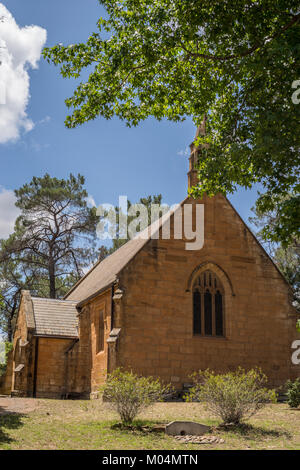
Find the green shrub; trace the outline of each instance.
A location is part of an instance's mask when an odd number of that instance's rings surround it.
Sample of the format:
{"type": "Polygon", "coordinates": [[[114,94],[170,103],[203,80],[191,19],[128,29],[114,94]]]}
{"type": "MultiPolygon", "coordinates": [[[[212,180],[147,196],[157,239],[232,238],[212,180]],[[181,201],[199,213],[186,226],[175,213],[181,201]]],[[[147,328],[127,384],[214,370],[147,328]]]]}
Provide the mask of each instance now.
{"type": "Polygon", "coordinates": [[[5,342],[0,344],[0,346],[4,345],[4,352],[0,351],[2,353],[0,356],[0,376],[3,375],[5,375],[7,363],[8,356],[13,347],[12,343],[5,341],[5,342]]]}
{"type": "Polygon", "coordinates": [[[103,400],[113,409],[119,414],[123,424],[130,424],[137,415],[146,408],[158,401],[162,401],[165,396],[169,394],[171,389],[169,385],[165,386],[161,384],[159,380],[151,377],[141,377],[131,372],[123,371],[120,369],[116,369],[115,371],[108,375],[106,383],[102,386],[100,390],[103,394],[103,400]]]}
{"type": "Polygon", "coordinates": [[[294,381],[287,381],[286,385],[287,389],[287,395],[288,399],[287,402],[291,408],[297,408],[300,404],[300,378],[298,378],[294,381]]]}
{"type": "Polygon", "coordinates": [[[270,390],[264,387],[267,381],[267,377],[262,373],[260,369],[253,369],[246,371],[240,367],[236,371],[223,374],[217,374],[209,369],[192,375],[195,385],[186,397],[187,401],[201,401],[205,402],[208,409],[215,415],[221,418],[224,424],[238,424],[245,419],[250,417],[254,414],[269,402],[276,402],[276,395],[274,390],[270,390]]]}
{"type": "Polygon", "coordinates": [[[1,363],[0,366],[0,377],[3,375],[5,375],[6,369],[6,364],[1,363]]]}

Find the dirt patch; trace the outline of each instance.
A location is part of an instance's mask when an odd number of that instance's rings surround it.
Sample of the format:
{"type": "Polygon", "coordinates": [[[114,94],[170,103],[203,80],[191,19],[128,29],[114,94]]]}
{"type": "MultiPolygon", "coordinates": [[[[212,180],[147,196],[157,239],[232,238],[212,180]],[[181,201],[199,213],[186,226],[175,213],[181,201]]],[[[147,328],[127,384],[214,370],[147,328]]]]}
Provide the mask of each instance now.
{"type": "Polygon", "coordinates": [[[31,413],[30,412],[35,410],[38,406],[38,400],[31,398],[16,398],[4,397],[0,397],[0,415],[12,414],[16,413],[23,414],[31,413]]]}
{"type": "Polygon", "coordinates": [[[112,429],[135,432],[135,431],[147,433],[164,433],[166,428],[166,424],[155,424],[151,426],[150,425],[130,424],[127,425],[122,423],[116,423],[111,426],[112,429]]]}

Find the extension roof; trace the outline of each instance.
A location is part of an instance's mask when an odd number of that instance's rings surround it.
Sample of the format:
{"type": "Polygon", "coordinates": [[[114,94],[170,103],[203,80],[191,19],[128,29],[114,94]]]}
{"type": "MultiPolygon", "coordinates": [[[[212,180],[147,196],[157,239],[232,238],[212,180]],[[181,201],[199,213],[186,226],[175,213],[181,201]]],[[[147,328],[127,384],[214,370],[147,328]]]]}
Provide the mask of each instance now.
{"type": "Polygon", "coordinates": [[[35,336],[51,336],[69,338],[78,338],[78,332],[77,328],[78,324],[77,311],[76,306],[77,302],[66,300],[61,300],[31,297],[33,309],[33,316],[35,327],[35,336]]]}

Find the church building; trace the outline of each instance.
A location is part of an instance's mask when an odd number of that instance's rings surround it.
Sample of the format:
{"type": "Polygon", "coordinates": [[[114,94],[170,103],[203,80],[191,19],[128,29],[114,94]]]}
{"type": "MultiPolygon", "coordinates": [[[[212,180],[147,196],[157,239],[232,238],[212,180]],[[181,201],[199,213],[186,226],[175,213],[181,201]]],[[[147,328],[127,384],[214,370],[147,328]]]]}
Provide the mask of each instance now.
{"type": "MultiPolygon", "coordinates": [[[[63,300],[32,297],[29,291],[23,291],[15,330],[12,350],[0,392],[20,396],[64,398],[72,397],[95,398],[108,373],[120,366],[142,375],[156,377],[180,390],[190,381],[190,373],[209,368],[218,372],[233,370],[240,366],[246,369],[259,366],[268,377],[270,386],[277,387],[300,376],[300,366],[292,362],[292,344],[300,335],[296,330],[297,313],[292,304],[292,293],[290,287],[268,255],[226,197],[219,194],[210,198],[206,196],[198,200],[187,198],[180,204],[178,210],[189,204],[192,210],[182,214],[192,213],[192,221],[182,221],[195,227],[196,205],[203,205],[204,243],[199,249],[186,249],[188,239],[175,237],[175,212],[170,212],[155,223],[157,236],[150,236],[150,229],[130,240],[110,256],[96,263],[68,293],[63,300]],[[166,223],[170,225],[170,238],[161,236],[166,223]]],[[[188,177],[189,187],[197,184],[196,164],[201,155],[201,148],[192,143],[188,177]]],[[[204,131],[200,126],[197,133],[204,131]]]]}

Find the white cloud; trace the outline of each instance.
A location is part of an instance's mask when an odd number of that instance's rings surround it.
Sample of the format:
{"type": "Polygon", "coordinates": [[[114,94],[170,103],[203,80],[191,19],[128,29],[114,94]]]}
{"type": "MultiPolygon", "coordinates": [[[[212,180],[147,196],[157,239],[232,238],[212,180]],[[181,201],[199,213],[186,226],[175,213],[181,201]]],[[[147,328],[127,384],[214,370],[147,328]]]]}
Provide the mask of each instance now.
{"type": "Polygon", "coordinates": [[[187,147],[183,150],[181,150],[177,152],[177,155],[182,156],[188,156],[190,152],[189,153],[189,148],[187,147]]]}
{"type": "Polygon", "coordinates": [[[28,70],[30,67],[36,70],[40,58],[41,52],[46,40],[47,34],[46,30],[38,26],[33,26],[19,27],[11,14],[4,5],[0,3],[0,107],[0,143],[4,143],[17,140],[19,138],[21,131],[27,132],[33,129],[34,125],[33,121],[27,115],[26,110],[30,96],[30,81],[28,70]]]}
{"type": "Polygon", "coordinates": [[[0,238],[6,238],[13,232],[14,228],[14,224],[16,219],[20,214],[20,210],[15,206],[16,198],[14,193],[12,190],[8,190],[0,186],[0,238]]]}
{"type": "Polygon", "coordinates": [[[92,208],[93,207],[97,207],[96,204],[96,203],[92,195],[88,195],[87,199],[86,199],[88,207],[92,208]]]}
{"type": "Polygon", "coordinates": [[[38,124],[43,124],[47,123],[51,121],[51,117],[47,115],[48,116],[46,116],[42,119],[39,121],[38,120],[38,124]]]}
{"type": "Polygon", "coordinates": [[[38,142],[34,139],[31,139],[29,143],[29,148],[33,149],[35,152],[39,152],[50,147],[50,144],[44,143],[42,143],[42,144],[38,142]]]}

